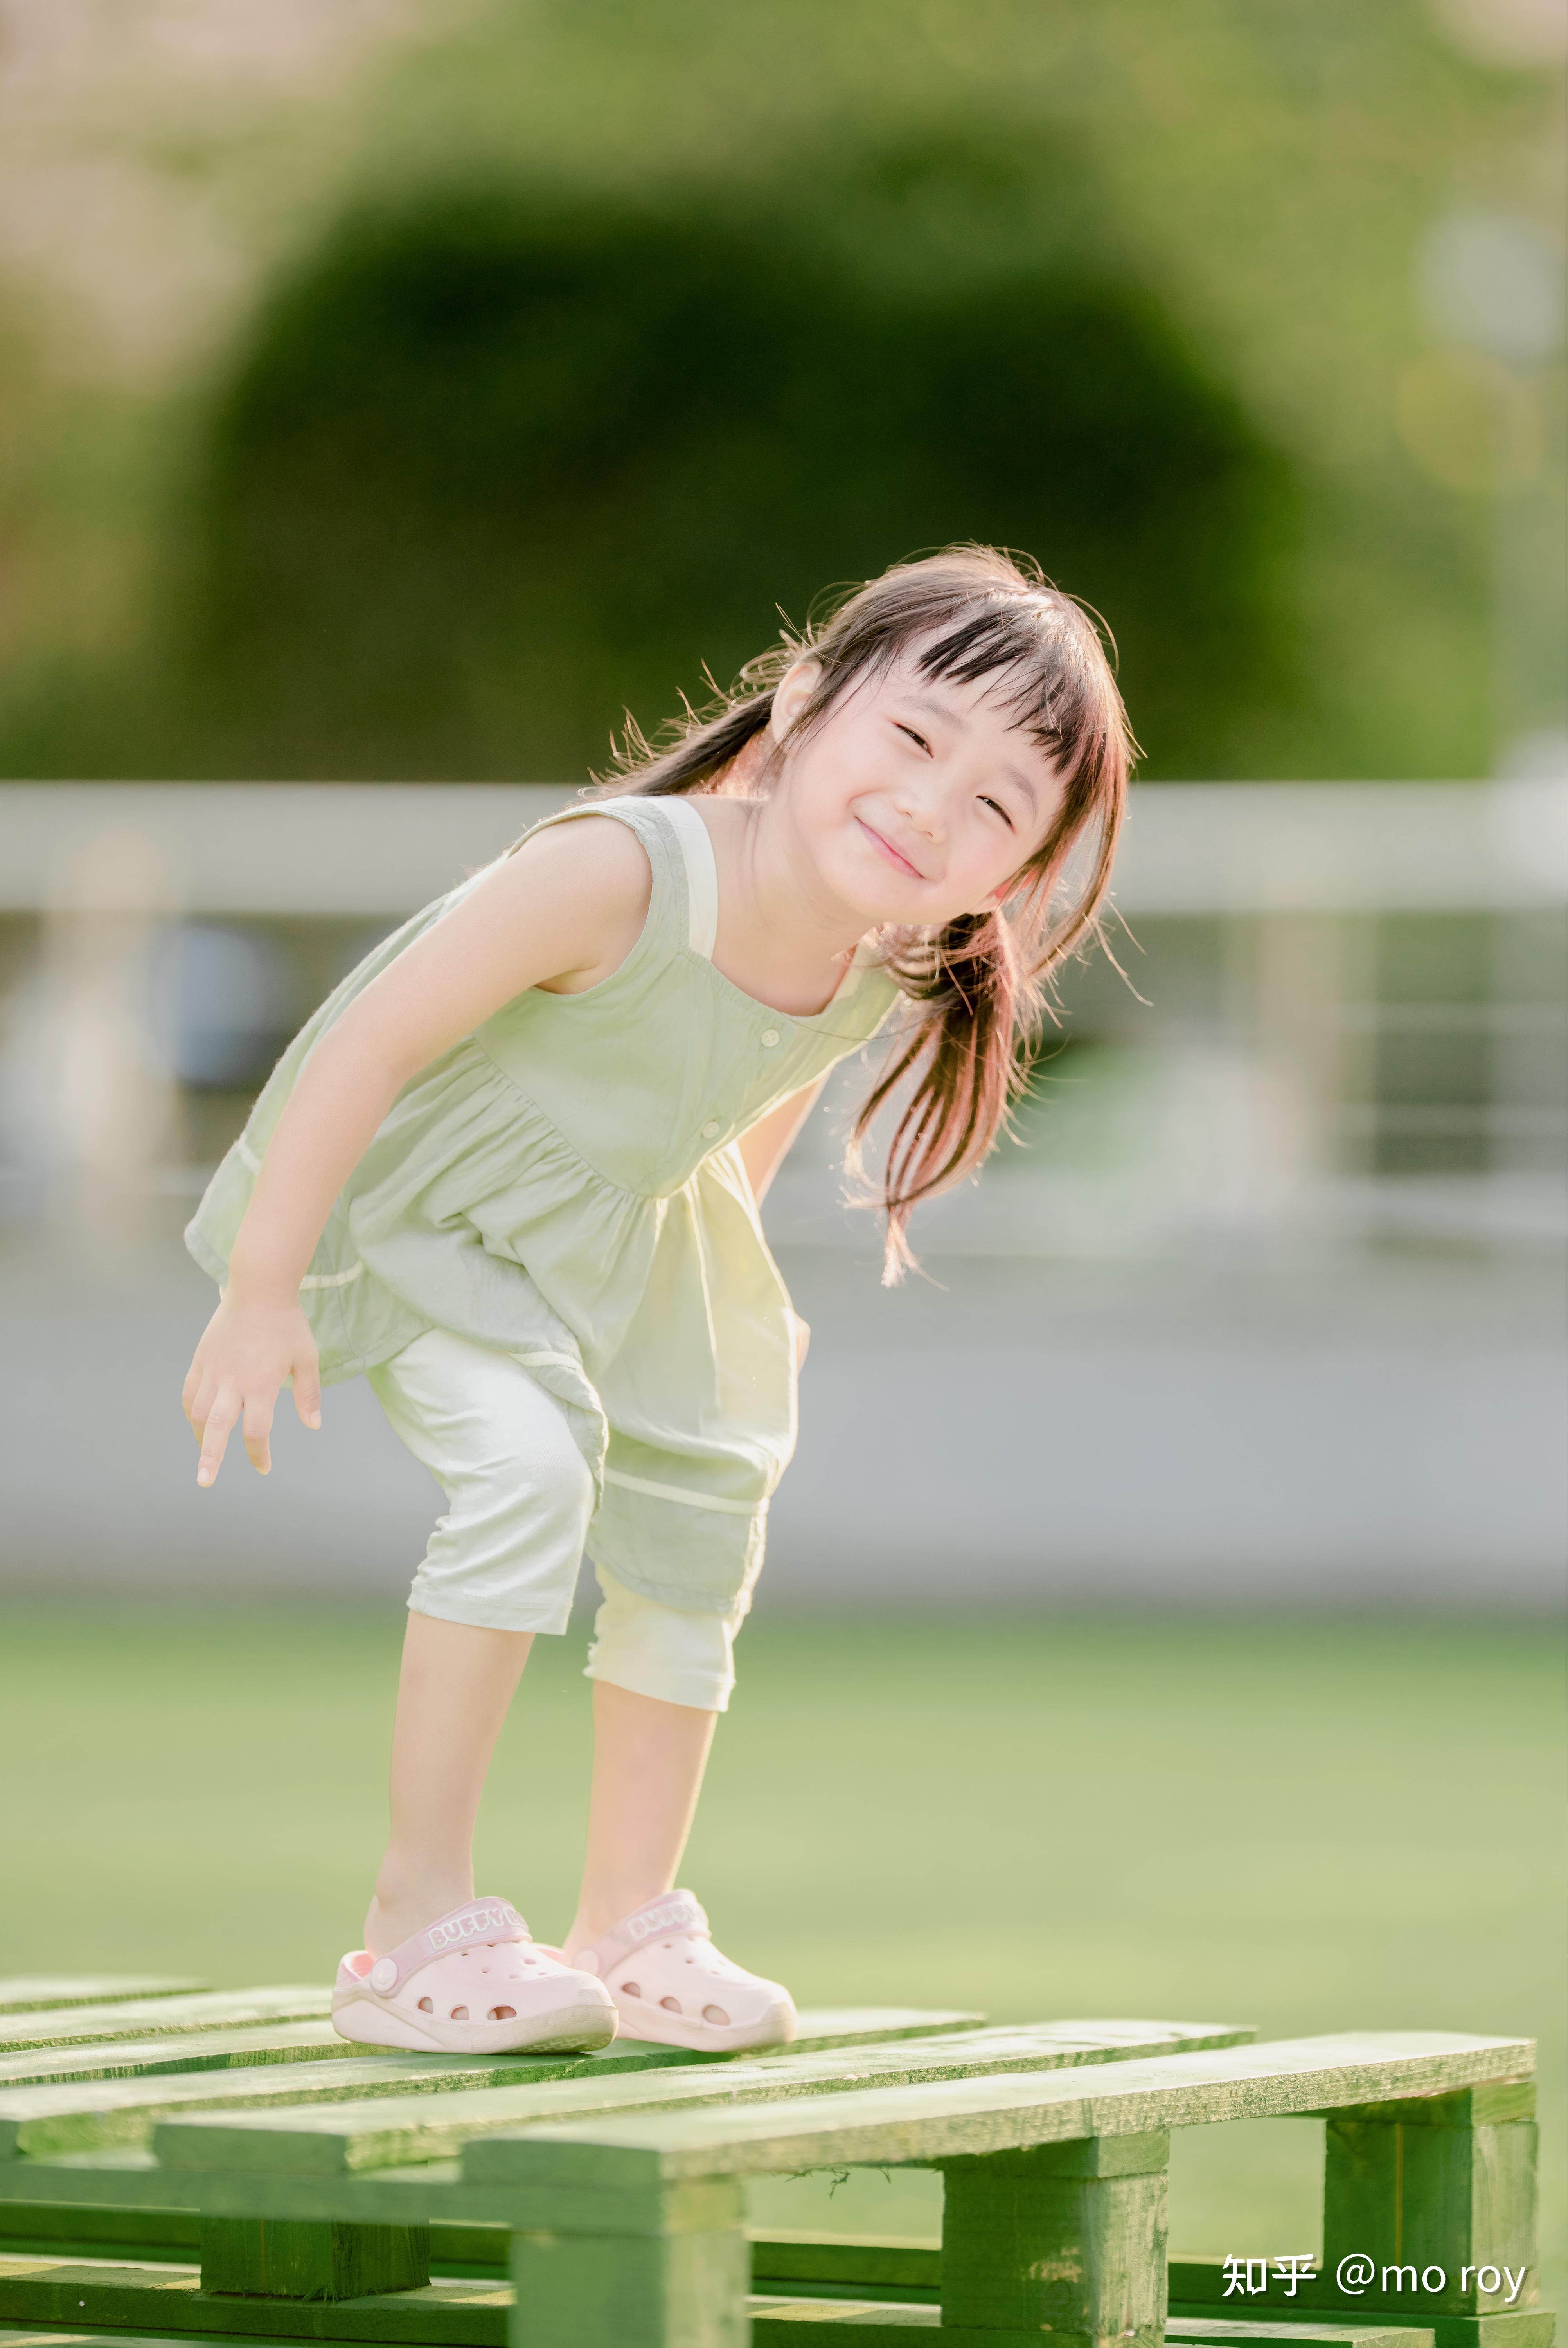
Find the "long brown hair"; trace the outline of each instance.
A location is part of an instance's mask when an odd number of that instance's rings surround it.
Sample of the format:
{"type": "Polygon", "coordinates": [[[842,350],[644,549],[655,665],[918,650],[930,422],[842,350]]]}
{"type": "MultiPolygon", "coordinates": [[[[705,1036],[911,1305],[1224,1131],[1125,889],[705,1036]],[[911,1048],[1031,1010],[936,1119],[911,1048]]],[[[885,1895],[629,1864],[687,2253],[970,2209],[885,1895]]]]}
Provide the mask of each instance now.
{"type": "Polygon", "coordinates": [[[793,664],[809,656],[821,671],[807,704],[770,755],[770,768],[825,721],[836,701],[861,681],[884,673],[916,644],[922,675],[966,684],[994,676],[1008,713],[1051,757],[1065,788],[1049,836],[1019,870],[1011,896],[1000,911],[963,915],[938,929],[886,929],[878,937],[884,963],[917,1010],[856,1117],[850,1148],[853,1166],[879,1108],[909,1080],[885,1166],[881,1198],[886,1217],[886,1279],[896,1280],[912,1259],[905,1232],[913,1207],[977,1170],[1003,1129],[1010,1101],[1023,1086],[1055,967],[1096,932],[1124,811],[1129,767],[1136,747],[1097,625],[1082,606],[1045,581],[1033,561],[980,546],[958,546],[890,569],[746,665],[732,691],[678,722],[654,745],[630,721],[605,791],[665,795],[723,789],[736,758],[768,727],[776,685],[793,664]]]}

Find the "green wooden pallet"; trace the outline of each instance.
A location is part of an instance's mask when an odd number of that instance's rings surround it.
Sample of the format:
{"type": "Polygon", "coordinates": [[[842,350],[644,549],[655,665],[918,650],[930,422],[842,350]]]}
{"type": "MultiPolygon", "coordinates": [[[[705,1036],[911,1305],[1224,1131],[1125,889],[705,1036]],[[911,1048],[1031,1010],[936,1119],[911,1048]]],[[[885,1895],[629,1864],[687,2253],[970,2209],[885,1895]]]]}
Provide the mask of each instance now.
{"type": "Polygon", "coordinates": [[[46,2343],[331,2341],[436,2348],[804,2348],[803,2324],[825,2324],[839,2348],[934,2331],[975,2348],[1550,2348],[1553,2320],[1537,2306],[1532,2045],[1526,2041],[1432,2033],[1358,2034],[1256,2045],[1245,2027],[1126,2021],[987,2028],[979,2015],[887,2009],[807,2014],[791,2049],[716,2061],[621,2040],[595,2056],[439,2057],[349,2050],[331,2034],[320,1991],[216,1993],[176,1982],[101,1982],[0,1983],[0,2348],[46,2343]],[[1291,2114],[1327,2116],[1326,2258],[1288,2298],[1269,2281],[1248,2296],[1213,2262],[1165,2259],[1166,2167],[1170,2128],[1291,2114]],[[931,2166],[945,2177],[943,2240],[920,2244],[744,2232],[744,2178],[859,2164],[931,2166]],[[1335,2281],[1353,2253],[1370,2268],[1358,2291],[1335,2281]]]}
{"type": "Polygon", "coordinates": [[[82,1977],[55,1976],[0,1977],[0,2016],[44,2009],[55,2011],[70,2007],[148,2000],[203,1991],[208,1985],[197,1981],[152,1976],[97,1976],[82,1977]]]}

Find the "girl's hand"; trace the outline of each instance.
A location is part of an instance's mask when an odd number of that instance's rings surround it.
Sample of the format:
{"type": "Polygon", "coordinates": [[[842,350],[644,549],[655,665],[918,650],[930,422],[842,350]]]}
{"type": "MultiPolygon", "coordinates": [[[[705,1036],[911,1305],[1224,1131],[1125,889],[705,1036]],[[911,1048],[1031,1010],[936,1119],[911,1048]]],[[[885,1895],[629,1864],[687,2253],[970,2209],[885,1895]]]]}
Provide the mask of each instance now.
{"type": "Polygon", "coordinates": [[[797,1373],[803,1368],[809,1350],[811,1334],[810,1325],[797,1313],[791,1313],[794,1328],[795,1356],[795,1365],[797,1373]]]}
{"type": "Polygon", "coordinates": [[[223,1296],[197,1348],[181,1394],[184,1411],[202,1447],[196,1481],[204,1488],[215,1481],[231,1430],[240,1424],[251,1465],[262,1475],[271,1471],[270,1437],[278,1390],[292,1377],[296,1412],[306,1427],[320,1428],[321,1417],[318,1352],[307,1318],[295,1297],[242,1292],[231,1285],[223,1296]]]}

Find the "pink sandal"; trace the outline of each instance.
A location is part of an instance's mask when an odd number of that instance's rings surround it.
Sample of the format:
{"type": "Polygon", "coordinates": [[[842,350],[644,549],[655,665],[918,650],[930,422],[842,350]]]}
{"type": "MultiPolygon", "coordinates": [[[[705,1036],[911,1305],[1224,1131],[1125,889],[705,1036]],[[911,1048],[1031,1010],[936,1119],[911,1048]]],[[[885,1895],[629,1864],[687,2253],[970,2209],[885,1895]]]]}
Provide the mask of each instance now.
{"type": "Polygon", "coordinates": [[[602,1982],[533,1942],[525,1921],[508,1901],[483,1898],[454,1910],[378,1960],[362,1949],[343,1959],[332,1999],[332,2026],[346,2041],[382,2046],[460,2053],[594,2050],[610,2043],[617,2032],[616,2007],[602,1982]]]}
{"type": "Polygon", "coordinates": [[[623,2033],[634,2038],[702,2051],[724,2053],[787,2043],[794,2036],[798,2019],[789,1993],[782,1985],[745,1972],[713,1949],[705,1912],[692,1894],[679,1890],[645,1904],[569,1962],[605,1983],[618,2011],[623,2033]]]}

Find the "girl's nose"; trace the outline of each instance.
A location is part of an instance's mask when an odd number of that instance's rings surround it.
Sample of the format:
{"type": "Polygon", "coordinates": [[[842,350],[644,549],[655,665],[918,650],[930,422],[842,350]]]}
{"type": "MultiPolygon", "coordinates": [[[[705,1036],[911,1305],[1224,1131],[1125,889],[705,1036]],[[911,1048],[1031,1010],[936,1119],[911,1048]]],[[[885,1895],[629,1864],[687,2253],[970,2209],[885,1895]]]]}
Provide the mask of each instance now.
{"type": "Polygon", "coordinates": [[[937,845],[941,845],[946,834],[938,808],[915,792],[907,791],[896,796],[895,804],[898,813],[917,829],[937,845]]]}

